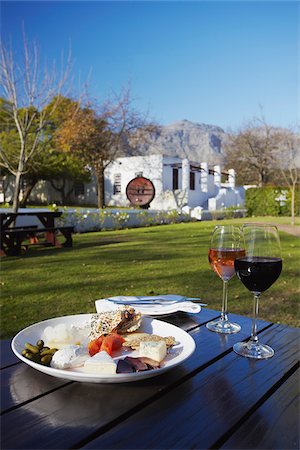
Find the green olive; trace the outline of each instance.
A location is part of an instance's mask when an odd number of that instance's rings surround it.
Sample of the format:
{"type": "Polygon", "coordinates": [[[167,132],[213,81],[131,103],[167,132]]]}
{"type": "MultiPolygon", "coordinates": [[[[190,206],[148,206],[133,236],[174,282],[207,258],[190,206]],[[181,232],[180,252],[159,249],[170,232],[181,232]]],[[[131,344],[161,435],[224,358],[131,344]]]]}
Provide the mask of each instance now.
{"type": "Polygon", "coordinates": [[[44,346],[44,341],[42,340],[38,340],[36,344],[36,346],[40,349],[42,349],[44,346]]]}
{"type": "Polygon", "coordinates": [[[41,361],[44,364],[49,364],[52,358],[52,355],[48,354],[49,355],[42,356],[41,361]]]}
{"type": "Polygon", "coordinates": [[[37,362],[41,361],[40,360],[40,356],[39,355],[27,352],[26,357],[27,358],[32,361],[37,362]]]}
{"type": "Polygon", "coordinates": [[[52,348],[54,349],[49,349],[41,351],[40,354],[42,356],[48,355],[52,355],[58,350],[56,349],[52,348]]]}
{"type": "Polygon", "coordinates": [[[30,352],[34,354],[38,354],[39,353],[39,349],[38,347],[33,345],[29,343],[25,343],[25,348],[30,351],[30,352]]]}

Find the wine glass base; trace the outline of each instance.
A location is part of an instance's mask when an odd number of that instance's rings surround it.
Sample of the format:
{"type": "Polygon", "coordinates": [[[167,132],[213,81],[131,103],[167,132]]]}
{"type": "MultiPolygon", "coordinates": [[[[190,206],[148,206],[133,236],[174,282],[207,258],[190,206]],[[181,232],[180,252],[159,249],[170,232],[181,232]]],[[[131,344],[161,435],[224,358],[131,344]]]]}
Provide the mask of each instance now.
{"type": "Polygon", "coordinates": [[[274,350],[270,347],[266,345],[261,344],[257,342],[254,342],[250,340],[251,341],[236,343],[233,347],[234,351],[238,354],[245,357],[256,359],[264,359],[271,358],[274,354],[274,350]]]}
{"type": "Polygon", "coordinates": [[[206,326],[209,330],[215,332],[225,334],[233,334],[239,332],[241,329],[240,325],[236,323],[232,323],[227,320],[217,319],[219,320],[212,321],[207,323],[206,326]]]}

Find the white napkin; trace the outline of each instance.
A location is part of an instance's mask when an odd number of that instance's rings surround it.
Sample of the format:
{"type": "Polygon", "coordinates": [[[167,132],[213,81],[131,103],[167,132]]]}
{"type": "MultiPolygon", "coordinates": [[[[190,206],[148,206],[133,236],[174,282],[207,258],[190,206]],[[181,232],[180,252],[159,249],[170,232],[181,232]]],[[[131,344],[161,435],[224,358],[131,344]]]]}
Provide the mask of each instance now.
{"type": "MultiPolygon", "coordinates": [[[[186,301],[177,303],[163,305],[157,304],[137,304],[131,305],[135,310],[143,314],[148,315],[165,315],[177,312],[178,311],[182,311],[190,313],[199,313],[201,310],[201,305],[194,303],[190,301],[186,301]]],[[[106,299],[100,299],[95,301],[95,305],[97,313],[104,312],[113,311],[117,309],[120,305],[106,299]]],[[[122,296],[117,299],[124,299],[124,304],[130,305],[128,299],[131,299],[132,302],[135,297],[126,297],[122,296]]],[[[117,297],[113,297],[116,299],[117,297]]],[[[170,298],[167,299],[171,300],[170,298]]]]}

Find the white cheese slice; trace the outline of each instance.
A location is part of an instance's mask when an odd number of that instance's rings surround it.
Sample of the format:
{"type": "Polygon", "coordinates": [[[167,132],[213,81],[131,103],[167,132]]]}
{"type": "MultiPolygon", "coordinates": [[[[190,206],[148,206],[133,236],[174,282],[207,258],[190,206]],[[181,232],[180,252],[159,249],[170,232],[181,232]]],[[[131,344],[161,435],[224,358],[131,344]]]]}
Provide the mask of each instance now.
{"type": "Polygon", "coordinates": [[[83,366],[84,371],[91,373],[102,374],[115,374],[117,366],[115,362],[111,356],[106,352],[105,351],[101,351],[85,361],[84,368],[83,366]]]}
{"type": "Polygon", "coordinates": [[[161,362],[165,357],[167,353],[166,341],[162,340],[160,341],[142,341],[140,342],[139,351],[139,356],[142,357],[147,357],[152,359],[158,362],[161,362]]]}

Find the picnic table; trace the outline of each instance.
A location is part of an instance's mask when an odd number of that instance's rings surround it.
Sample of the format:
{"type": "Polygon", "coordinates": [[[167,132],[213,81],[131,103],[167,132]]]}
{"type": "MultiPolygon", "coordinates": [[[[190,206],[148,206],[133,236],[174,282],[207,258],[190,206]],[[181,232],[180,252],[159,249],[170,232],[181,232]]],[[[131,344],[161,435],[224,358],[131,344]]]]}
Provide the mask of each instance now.
{"type": "Polygon", "coordinates": [[[22,210],[15,213],[9,211],[4,211],[0,212],[1,240],[1,252],[3,256],[10,255],[20,255],[21,253],[24,240],[29,239],[29,245],[39,244],[59,247],[63,246],[68,247],[72,247],[72,237],[73,227],[58,225],[55,224],[55,219],[61,217],[62,213],[61,211],[54,211],[35,209],[26,211],[22,210]],[[57,234],[58,230],[65,237],[65,241],[62,245],[57,238],[57,234]],[[18,221],[26,219],[28,224],[30,225],[18,224],[18,221]],[[41,232],[44,236],[44,240],[41,242],[38,236],[41,232]]]}
{"type": "Polygon", "coordinates": [[[192,356],[180,365],[161,375],[137,382],[120,384],[96,384],[62,380],[39,372],[18,360],[10,349],[10,340],[1,341],[1,409],[2,449],[65,449],[69,448],[110,449],[207,449],[211,448],[234,449],[299,449],[299,329],[260,320],[258,326],[261,340],[274,348],[276,354],[269,360],[252,360],[234,354],[232,347],[234,343],[249,338],[251,319],[241,316],[231,315],[242,327],[242,332],[226,336],[209,331],[204,324],[220,315],[215,311],[203,308],[200,314],[177,313],[159,318],[186,330],[196,341],[196,349],[192,356]]]}

